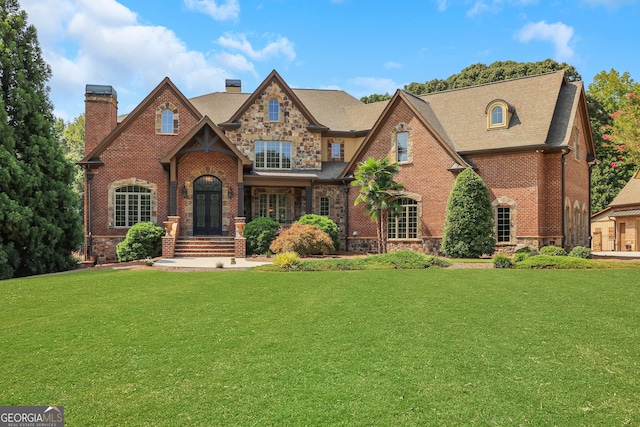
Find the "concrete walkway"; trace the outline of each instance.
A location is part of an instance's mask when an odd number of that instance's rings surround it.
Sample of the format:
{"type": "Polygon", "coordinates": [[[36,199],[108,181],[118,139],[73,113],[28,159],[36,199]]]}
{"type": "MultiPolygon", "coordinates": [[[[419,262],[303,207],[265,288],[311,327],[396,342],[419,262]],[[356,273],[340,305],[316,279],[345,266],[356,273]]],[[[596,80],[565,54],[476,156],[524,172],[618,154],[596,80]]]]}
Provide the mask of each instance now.
{"type": "Polygon", "coordinates": [[[593,257],[594,256],[606,258],[631,259],[640,259],[640,252],[636,251],[603,251],[601,252],[592,252],[593,257]]]}
{"type": "Polygon", "coordinates": [[[270,262],[252,261],[251,259],[239,258],[235,258],[236,264],[231,264],[232,257],[184,257],[180,258],[163,258],[155,261],[155,265],[165,267],[188,268],[207,268],[216,269],[218,264],[222,263],[224,269],[237,268],[242,269],[272,263],[270,262]]]}

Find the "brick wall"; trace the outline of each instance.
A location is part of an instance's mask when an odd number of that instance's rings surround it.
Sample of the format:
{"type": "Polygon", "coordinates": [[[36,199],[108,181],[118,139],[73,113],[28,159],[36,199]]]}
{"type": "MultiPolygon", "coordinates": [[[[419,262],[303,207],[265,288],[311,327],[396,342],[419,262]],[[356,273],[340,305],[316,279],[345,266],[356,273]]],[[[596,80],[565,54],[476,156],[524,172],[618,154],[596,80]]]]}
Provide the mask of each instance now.
{"type": "MultiPolygon", "coordinates": [[[[156,198],[157,202],[156,218],[159,224],[166,220],[168,212],[168,173],[157,160],[162,157],[176,145],[182,138],[197,122],[197,118],[186,109],[177,95],[167,87],[159,92],[157,97],[151,100],[135,121],[131,122],[100,156],[104,166],[93,169],[91,220],[94,245],[94,251],[98,250],[98,242],[116,242],[125,237],[128,228],[114,228],[113,217],[109,215],[109,185],[115,181],[128,180],[151,183],[157,186],[156,198]],[[174,135],[162,135],[155,132],[157,107],[167,102],[174,104],[180,111],[180,121],[179,132],[174,135]]],[[[92,117],[101,117],[107,114],[96,107],[102,105],[105,109],[112,107],[107,103],[86,103],[87,120],[86,137],[90,140],[95,138],[94,133],[100,131],[91,125],[93,121],[92,117]]],[[[103,245],[105,249],[100,249],[100,256],[107,260],[115,259],[115,246],[110,243],[103,245]]],[[[85,207],[87,215],[89,210],[85,207]]]]}

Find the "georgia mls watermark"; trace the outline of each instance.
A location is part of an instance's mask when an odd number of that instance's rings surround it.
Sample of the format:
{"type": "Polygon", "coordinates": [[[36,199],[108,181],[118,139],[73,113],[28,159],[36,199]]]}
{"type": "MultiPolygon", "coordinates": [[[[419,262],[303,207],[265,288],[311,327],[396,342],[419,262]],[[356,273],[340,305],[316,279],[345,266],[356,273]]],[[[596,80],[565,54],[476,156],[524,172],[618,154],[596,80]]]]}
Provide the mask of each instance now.
{"type": "Polygon", "coordinates": [[[0,406],[0,427],[64,427],[64,410],[63,406],[0,406]]]}

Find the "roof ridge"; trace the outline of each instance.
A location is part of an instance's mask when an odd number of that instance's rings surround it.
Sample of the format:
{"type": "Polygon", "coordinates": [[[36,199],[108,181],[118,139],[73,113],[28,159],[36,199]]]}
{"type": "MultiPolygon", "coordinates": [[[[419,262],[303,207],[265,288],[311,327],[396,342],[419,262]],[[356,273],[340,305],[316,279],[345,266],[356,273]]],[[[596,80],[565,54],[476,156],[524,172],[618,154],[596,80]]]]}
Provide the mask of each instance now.
{"type": "Polygon", "coordinates": [[[423,96],[427,96],[435,94],[439,94],[458,91],[465,90],[487,86],[491,85],[498,84],[520,80],[535,78],[546,76],[558,73],[563,73],[564,76],[566,71],[562,70],[555,70],[557,71],[552,71],[538,74],[518,77],[496,81],[467,86],[456,88],[449,89],[441,91],[432,92],[419,95],[416,97],[422,98],[423,96]]]}

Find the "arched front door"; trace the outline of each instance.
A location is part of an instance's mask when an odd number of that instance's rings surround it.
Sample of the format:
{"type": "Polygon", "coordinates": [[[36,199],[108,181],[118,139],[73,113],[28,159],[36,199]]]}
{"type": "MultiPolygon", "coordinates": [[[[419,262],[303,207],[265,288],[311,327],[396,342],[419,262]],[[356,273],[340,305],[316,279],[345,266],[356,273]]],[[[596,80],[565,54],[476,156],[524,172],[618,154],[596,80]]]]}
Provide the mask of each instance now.
{"type": "Polygon", "coordinates": [[[193,211],[194,217],[194,235],[222,235],[222,183],[217,177],[210,175],[205,175],[198,178],[194,181],[194,207],[193,211]]]}

